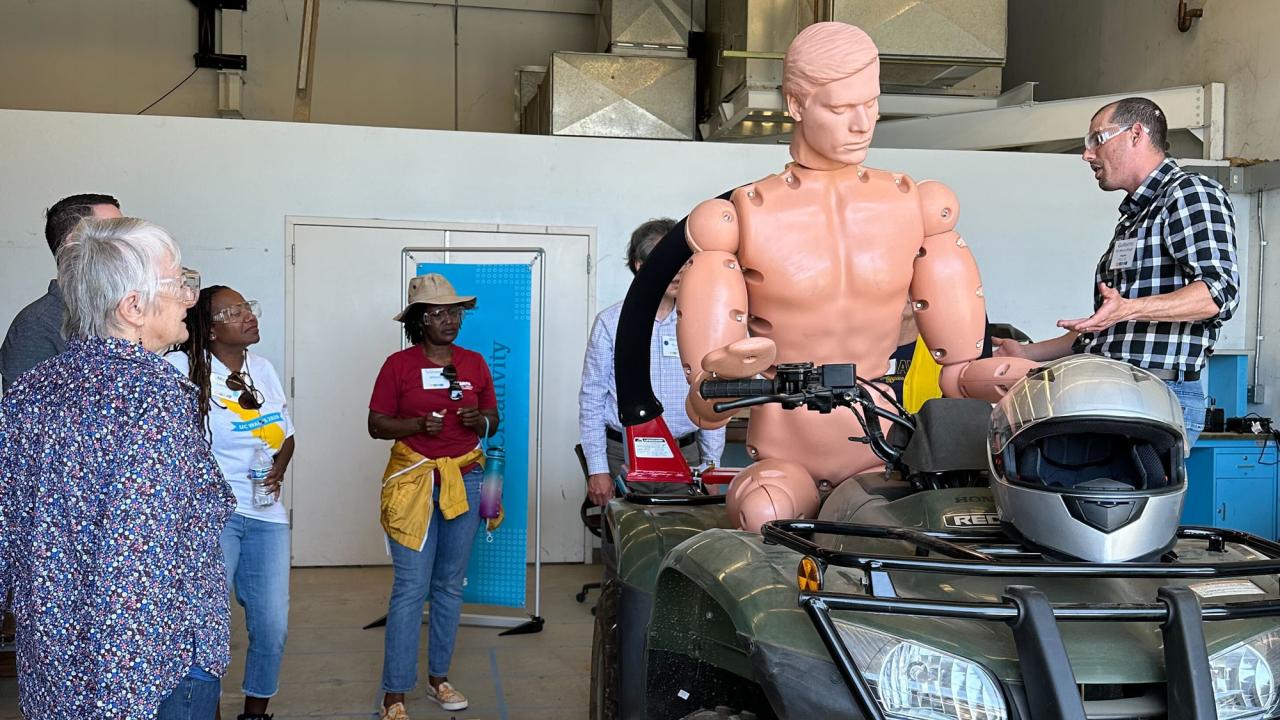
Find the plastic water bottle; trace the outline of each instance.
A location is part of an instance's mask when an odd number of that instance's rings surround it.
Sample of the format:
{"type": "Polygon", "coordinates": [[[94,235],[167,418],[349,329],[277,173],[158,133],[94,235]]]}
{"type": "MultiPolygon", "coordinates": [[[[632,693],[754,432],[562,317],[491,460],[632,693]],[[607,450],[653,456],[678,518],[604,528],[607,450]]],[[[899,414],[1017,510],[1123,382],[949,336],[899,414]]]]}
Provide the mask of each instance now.
{"type": "Polygon", "coordinates": [[[480,507],[480,517],[484,519],[493,519],[499,516],[502,501],[503,481],[505,466],[505,454],[502,449],[492,448],[486,454],[486,463],[481,490],[480,507]]]}
{"type": "Polygon", "coordinates": [[[274,459],[265,444],[260,444],[255,451],[251,462],[248,476],[252,487],[252,503],[255,508],[264,508],[273,505],[276,501],[274,493],[266,489],[265,481],[274,465],[274,459]]]}

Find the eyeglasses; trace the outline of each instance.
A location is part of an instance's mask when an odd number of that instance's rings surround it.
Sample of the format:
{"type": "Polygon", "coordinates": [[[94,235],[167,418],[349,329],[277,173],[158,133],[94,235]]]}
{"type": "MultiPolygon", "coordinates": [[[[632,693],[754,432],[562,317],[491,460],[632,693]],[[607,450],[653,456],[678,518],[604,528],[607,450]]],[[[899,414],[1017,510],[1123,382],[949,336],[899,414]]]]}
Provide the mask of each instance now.
{"type": "Polygon", "coordinates": [[[229,373],[226,382],[227,389],[241,393],[237,402],[243,409],[255,410],[262,407],[264,400],[262,393],[256,388],[251,377],[247,371],[229,373]]]}
{"type": "Polygon", "coordinates": [[[443,322],[446,317],[455,320],[459,320],[464,319],[467,309],[461,306],[453,306],[438,308],[425,312],[423,318],[424,322],[443,322]]]}
{"type": "Polygon", "coordinates": [[[441,369],[443,378],[449,381],[449,397],[451,401],[461,401],[463,398],[463,390],[458,380],[458,374],[455,366],[450,364],[441,369]]]}
{"type": "Polygon", "coordinates": [[[1135,126],[1149,134],[1150,130],[1146,126],[1139,123],[1124,125],[1109,125],[1100,130],[1088,133],[1084,139],[1086,149],[1093,150],[1099,147],[1114,138],[1126,132],[1135,126]]]}
{"type": "Polygon", "coordinates": [[[225,307],[212,314],[211,318],[214,323],[223,323],[228,324],[245,322],[251,318],[260,316],[260,301],[252,300],[239,304],[225,307]]]}
{"type": "Polygon", "coordinates": [[[197,301],[201,287],[201,276],[199,272],[189,268],[183,267],[181,277],[177,278],[166,277],[159,280],[158,284],[164,286],[172,285],[177,287],[170,294],[177,299],[190,305],[197,301]]]}

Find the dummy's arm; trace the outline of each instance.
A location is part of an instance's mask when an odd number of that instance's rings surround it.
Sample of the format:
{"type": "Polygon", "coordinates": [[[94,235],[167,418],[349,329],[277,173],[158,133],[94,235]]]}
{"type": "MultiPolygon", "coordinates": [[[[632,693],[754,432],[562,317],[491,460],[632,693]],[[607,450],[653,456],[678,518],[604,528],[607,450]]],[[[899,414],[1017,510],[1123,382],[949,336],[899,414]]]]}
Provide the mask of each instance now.
{"type": "Polygon", "coordinates": [[[926,180],[918,185],[925,236],[914,265],[910,294],[921,335],[937,362],[943,366],[940,384],[944,394],[951,397],[974,397],[994,401],[1036,364],[1032,361],[1012,358],[995,358],[975,361],[981,354],[986,332],[986,311],[981,282],[976,263],[965,242],[955,230],[958,214],[958,202],[953,192],[941,183],[926,180]]]}
{"type": "Polygon", "coordinates": [[[687,410],[691,419],[703,429],[721,428],[733,414],[716,414],[697,391],[702,379],[711,373],[728,378],[749,377],[767,368],[774,360],[773,343],[764,338],[748,339],[746,282],[736,254],[740,238],[736,207],[730,202],[720,198],[702,202],[689,216],[686,227],[687,239],[693,255],[682,277],[677,300],[678,321],[677,330],[679,351],[686,374],[691,383],[687,410]]]}

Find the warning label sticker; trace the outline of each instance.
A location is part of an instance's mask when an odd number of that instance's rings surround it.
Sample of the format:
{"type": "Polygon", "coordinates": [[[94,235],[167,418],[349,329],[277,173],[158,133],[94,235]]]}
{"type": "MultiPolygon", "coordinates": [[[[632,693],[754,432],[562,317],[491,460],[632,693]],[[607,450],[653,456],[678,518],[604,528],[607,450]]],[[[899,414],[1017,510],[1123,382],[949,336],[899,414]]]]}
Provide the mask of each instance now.
{"type": "Polygon", "coordinates": [[[668,444],[663,438],[657,437],[636,437],[634,443],[634,452],[637,458],[672,458],[674,456],[668,444]]]}
{"type": "Polygon", "coordinates": [[[1219,580],[1190,584],[1189,588],[1199,596],[1203,598],[1212,598],[1226,596],[1251,595],[1260,595],[1265,593],[1258,585],[1248,580],[1219,580]]]}

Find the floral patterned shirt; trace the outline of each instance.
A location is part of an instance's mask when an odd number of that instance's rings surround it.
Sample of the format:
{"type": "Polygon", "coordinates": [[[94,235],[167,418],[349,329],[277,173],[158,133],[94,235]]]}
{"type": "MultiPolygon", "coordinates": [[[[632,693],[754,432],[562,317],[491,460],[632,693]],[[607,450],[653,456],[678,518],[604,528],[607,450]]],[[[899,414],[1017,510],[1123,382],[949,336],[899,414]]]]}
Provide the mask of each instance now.
{"type": "Polygon", "coordinates": [[[69,341],[67,351],[33,368],[15,383],[0,403],[0,596],[12,590],[17,629],[20,706],[26,717],[152,719],[162,701],[194,666],[221,677],[229,661],[229,599],[218,537],[235,504],[197,421],[197,389],[159,356],[123,339],[90,338],[69,341]]]}

